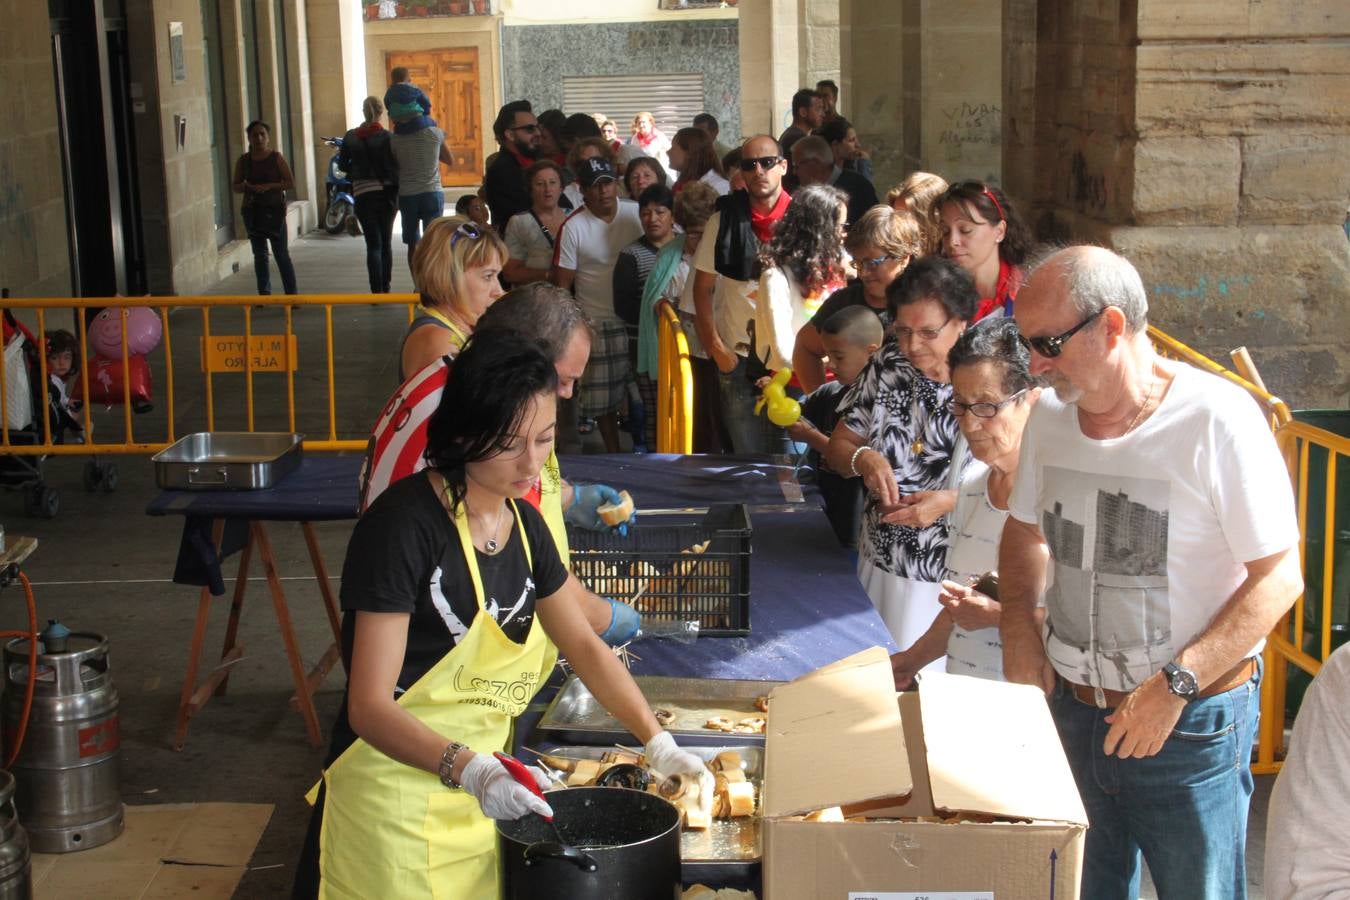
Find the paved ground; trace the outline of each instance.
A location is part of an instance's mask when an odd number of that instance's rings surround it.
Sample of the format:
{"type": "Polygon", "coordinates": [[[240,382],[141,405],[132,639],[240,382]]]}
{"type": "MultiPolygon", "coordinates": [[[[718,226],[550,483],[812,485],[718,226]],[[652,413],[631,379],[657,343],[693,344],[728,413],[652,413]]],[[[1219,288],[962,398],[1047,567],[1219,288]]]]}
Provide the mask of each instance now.
{"type": "MultiPolygon", "coordinates": [[[[0,519],[9,535],[32,534],[42,545],[26,568],[34,583],[40,618],[59,618],[71,628],[102,631],[111,638],[113,671],[122,697],[122,789],[127,803],[235,801],[274,803],[277,808],[236,896],[242,898],[277,897],[288,890],[308,814],[302,795],[318,775],[323,752],[308,747],[302,722],[286,703],[293,689],[265,587],[255,576],[243,619],[244,659],[234,668],[227,696],[214,698],[193,723],[186,748],[178,753],[169,747],[198,591],[170,583],[181,524],[178,518],[149,518],[143,512],[154,491],[152,466],[144,456],[119,457],[120,483],[115,493],[86,494],[81,487],[82,458],[53,459],[46,464],[49,481],[62,492],[62,513],[54,520],[27,519],[17,496],[0,494],[0,519]]],[[[334,312],[340,436],[362,437],[394,384],[395,347],[408,316],[404,308],[361,305],[334,312]]],[[[279,566],[307,662],[313,662],[328,644],[329,633],[297,525],[271,529],[279,566]]],[[[316,236],[292,245],[300,288],[307,293],[362,291],[366,286],[363,243],[359,238],[316,236]]],[[[302,309],[294,314],[302,364],[296,380],[298,427],[311,433],[327,431],[322,313],[302,309]]],[[[180,434],[205,425],[202,382],[194,345],[201,326],[199,313],[181,312],[172,318],[180,434]]],[[[1269,778],[1260,778],[1248,844],[1253,897],[1261,898],[1260,878],[1269,778]]],[[[285,427],[284,384],[279,376],[259,376],[257,421],[267,427],[285,427]]],[[[244,420],[238,376],[216,376],[217,427],[244,420]]],[[[340,570],[350,523],[319,524],[319,540],[335,579],[340,570]]],[[[11,589],[0,600],[0,629],[25,626],[21,594],[11,589]]],[[[340,697],[341,675],[332,675],[317,696],[321,722],[331,722],[340,697]]],[[[219,284],[216,294],[252,294],[252,271],[244,270],[219,284]]],[[[163,410],[136,419],[137,435],[164,434],[163,410]]],[[[226,601],[220,600],[208,639],[208,649],[221,645],[226,601]]],[[[260,312],[253,328],[258,332],[279,327],[280,309],[260,312]]],[[[405,264],[395,263],[395,290],[411,289],[405,264]]],[[[100,418],[99,428],[121,428],[120,411],[100,418]]],[[[212,318],[213,333],[237,326],[218,314],[212,318]]]]}

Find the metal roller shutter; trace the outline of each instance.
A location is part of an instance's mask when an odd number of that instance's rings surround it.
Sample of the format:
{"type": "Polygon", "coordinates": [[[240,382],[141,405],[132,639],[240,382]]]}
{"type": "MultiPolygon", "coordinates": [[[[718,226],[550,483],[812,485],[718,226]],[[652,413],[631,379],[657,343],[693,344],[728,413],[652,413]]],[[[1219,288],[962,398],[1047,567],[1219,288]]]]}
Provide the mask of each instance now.
{"type": "Polygon", "coordinates": [[[569,115],[576,112],[602,113],[617,124],[621,139],[626,140],[631,133],[632,121],[638,112],[647,111],[653,115],[659,128],[668,136],[673,136],[678,129],[692,125],[693,117],[704,110],[703,73],[682,73],[678,74],[620,74],[600,76],[563,76],[564,101],[563,108],[569,115]]]}

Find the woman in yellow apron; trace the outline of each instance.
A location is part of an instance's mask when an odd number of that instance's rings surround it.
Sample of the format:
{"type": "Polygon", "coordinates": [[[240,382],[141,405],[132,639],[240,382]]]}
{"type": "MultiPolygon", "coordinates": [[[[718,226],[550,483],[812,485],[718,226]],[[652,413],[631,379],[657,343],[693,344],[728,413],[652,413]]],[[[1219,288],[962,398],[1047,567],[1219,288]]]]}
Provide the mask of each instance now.
{"type": "Polygon", "coordinates": [[[663,773],[694,772],[712,789],[700,759],[684,751],[659,727],[635,682],[585,620],[578,599],[584,589],[566,569],[539,513],[518,499],[529,490],[551,450],[555,420],[555,368],[538,346],[516,336],[496,334],[480,344],[471,340],[458,359],[428,430],[429,470],[401,480],[385,491],[356,525],[344,564],[342,590],[344,651],[350,675],[315,815],[296,885],[296,895],[329,898],[494,898],[499,894],[495,836],[491,819],[550,812],[546,804],[511,779],[492,753],[508,746],[513,719],[523,711],[562,651],[598,700],[642,741],[652,767],[663,773]]]}
{"type": "Polygon", "coordinates": [[[421,302],[404,338],[400,349],[399,384],[442,356],[455,357],[472,333],[480,316],[503,292],[498,276],[508,255],[506,246],[496,232],[455,216],[438,218],[429,223],[422,237],[416,244],[410,263],[415,286],[421,295],[421,302]]]}

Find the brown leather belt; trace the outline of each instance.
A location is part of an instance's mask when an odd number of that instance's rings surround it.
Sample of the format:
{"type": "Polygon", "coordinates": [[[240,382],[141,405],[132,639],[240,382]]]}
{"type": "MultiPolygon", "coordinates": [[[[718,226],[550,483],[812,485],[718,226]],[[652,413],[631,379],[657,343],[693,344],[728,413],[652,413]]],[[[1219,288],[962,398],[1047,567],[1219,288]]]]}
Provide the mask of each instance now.
{"type": "MultiPolygon", "coordinates": [[[[1232,690],[1245,683],[1254,676],[1257,670],[1257,662],[1255,657],[1248,657],[1241,661],[1211,684],[1199,692],[1198,697],[1202,699],[1232,690]]],[[[1102,704],[1097,701],[1098,689],[1091,686],[1079,684],[1063,679],[1061,675],[1061,680],[1076,699],[1086,705],[1096,708],[1113,709],[1119,706],[1129,692],[1107,689],[1100,689],[1102,704]]]]}

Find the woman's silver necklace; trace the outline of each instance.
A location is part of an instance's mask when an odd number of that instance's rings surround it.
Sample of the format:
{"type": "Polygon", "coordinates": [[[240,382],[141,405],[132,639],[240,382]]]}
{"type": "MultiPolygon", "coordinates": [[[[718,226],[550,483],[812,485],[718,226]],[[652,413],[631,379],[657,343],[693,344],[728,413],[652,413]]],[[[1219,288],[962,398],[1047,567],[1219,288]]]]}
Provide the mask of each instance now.
{"type": "MultiPolygon", "coordinates": [[[[497,554],[499,547],[496,537],[499,532],[505,509],[505,502],[499,508],[498,516],[493,528],[484,544],[484,551],[490,555],[497,554]]],[[[482,518],[475,514],[480,524],[484,524],[482,518]]]]}

